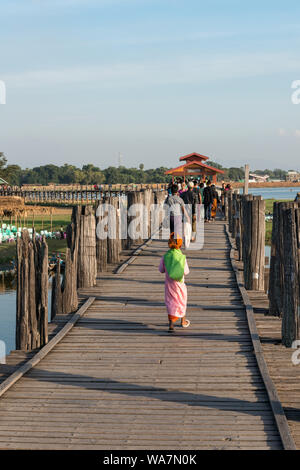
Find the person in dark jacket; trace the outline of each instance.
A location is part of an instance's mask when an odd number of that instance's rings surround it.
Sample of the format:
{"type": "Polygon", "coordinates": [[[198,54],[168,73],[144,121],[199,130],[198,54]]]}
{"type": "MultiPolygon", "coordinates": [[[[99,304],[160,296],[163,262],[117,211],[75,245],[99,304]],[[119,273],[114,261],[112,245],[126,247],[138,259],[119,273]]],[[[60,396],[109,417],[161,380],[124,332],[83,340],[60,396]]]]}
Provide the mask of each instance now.
{"type": "Polygon", "coordinates": [[[211,218],[213,221],[215,220],[218,206],[220,203],[220,201],[218,193],[215,187],[215,185],[212,185],[211,188],[213,199],[213,201],[211,211],[211,218]]]}
{"type": "Polygon", "coordinates": [[[202,203],[202,196],[201,194],[198,180],[195,180],[194,182],[194,186],[193,190],[197,197],[199,205],[200,204],[202,203]]]}
{"type": "Polygon", "coordinates": [[[203,199],[205,214],[205,222],[210,222],[211,220],[211,211],[213,200],[213,193],[211,188],[211,184],[210,180],[207,181],[207,185],[204,189],[203,194],[203,199]]]}

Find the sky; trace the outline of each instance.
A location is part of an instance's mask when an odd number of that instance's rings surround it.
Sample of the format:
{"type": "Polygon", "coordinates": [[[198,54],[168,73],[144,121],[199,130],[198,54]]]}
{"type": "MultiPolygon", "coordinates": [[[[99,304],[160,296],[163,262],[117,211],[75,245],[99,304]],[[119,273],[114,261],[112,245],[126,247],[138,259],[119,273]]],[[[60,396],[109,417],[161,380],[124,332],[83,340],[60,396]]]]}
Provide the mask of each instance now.
{"type": "Polygon", "coordinates": [[[6,92],[6,104],[0,104],[0,149],[6,154],[9,164],[19,164],[23,169],[51,163],[58,165],[73,164],[79,167],[90,162],[103,168],[120,163],[131,168],[143,163],[146,168],[178,166],[178,157],[196,151],[227,167],[250,165],[251,169],[300,169],[300,104],[292,103],[293,82],[300,80],[300,1],[256,0],[249,2],[233,0],[38,0],[0,0],[0,103],[4,85],[6,92]]]}

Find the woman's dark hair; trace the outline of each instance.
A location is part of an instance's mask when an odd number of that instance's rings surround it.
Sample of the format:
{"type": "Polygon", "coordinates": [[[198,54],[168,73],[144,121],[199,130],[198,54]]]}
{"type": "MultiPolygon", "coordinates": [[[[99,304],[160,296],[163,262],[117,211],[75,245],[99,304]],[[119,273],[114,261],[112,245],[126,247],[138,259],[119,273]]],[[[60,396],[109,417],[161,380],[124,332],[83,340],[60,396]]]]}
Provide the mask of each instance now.
{"type": "Polygon", "coordinates": [[[173,196],[174,195],[178,192],[178,186],[177,184],[173,184],[171,188],[171,192],[173,196]]]}
{"type": "Polygon", "coordinates": [[[202,181],[200,184],[200,188],[203,188],[204,187],[204,183],[202,181]]]}

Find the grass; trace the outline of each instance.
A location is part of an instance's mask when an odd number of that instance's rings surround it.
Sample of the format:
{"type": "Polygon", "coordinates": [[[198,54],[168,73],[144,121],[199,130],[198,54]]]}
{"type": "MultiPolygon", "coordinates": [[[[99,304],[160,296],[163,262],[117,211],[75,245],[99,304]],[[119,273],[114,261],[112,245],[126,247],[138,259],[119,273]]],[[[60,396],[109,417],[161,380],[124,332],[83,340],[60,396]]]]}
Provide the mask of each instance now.
{"type": "Polygon", "coordinates": [[[266,227],[265,240],[265,244],[270,246],[271,245],[272,233],[272,221],[266,221],[266,227]]]}
{"type": "MultiPolygon", "coordinates": [[[[16,243],[6,243],[0,244],[0,267],[6,267],[10,266],[13,261],[15,261],[16,255],[16,243]]],[[[60,252],[64,259],[67,245],[66,240],[56,239],[47,239],[48,248],[49,252],[50,257],[54,251],[56,253],[60,252]]],[[[52,231],[59,231],[62,226],[65,231],[71,219],[71,214],[67,214],[53,215],[52,222],[52,231]]],[[[48,215],[43,218],[40,215],[35,217],[34,224],[35,230],[39,233],[42,229],[50,231],[51,227],[50,218],[48,215]]],[[[29,217],[26,224],[27,228],[32,228],[32,218],[29,217]]],[[[10,219],[3,219],[3,223],[10,224],[10,219]]],[[[13,218],[12,225],[15,225],[15,220],[13,218]]]]}
{"type": "MultiPolygon", "coordinates": [[[[6,243],[0,244],[0,267],[9,266],[13,260],[14,262],[16,258],[16,242],[6,243]]],[[[61,254],[63,259],[65,258],[66,249],[67,247],[67,243],[65,239],[63,240],[51,239],[47,240],[49,256],[51,256],[53,252],[61,254]]]]}
{"type": "MultiPolygon", "coordinates": [[[[272,231],[272,221],[266,221],[266,230],[265,241],[266,245],[271,245],[272,231]]],[[[273,206],[274,202],[287,202],[287,200],[286,200],[266,199],[266,214],[270,213],[273,214],[273,206]]]]}
{"type": "MultiPolygon", "coordinates": [[[[63,214],[53,215],[52,220],[52,231],[59,231],[62,226],[65,230],[67,226],[71,220],[71,213],[69,214],[63,214]]],[[[39,232],[43,230],[51,231],[51,224],[49,215],[45,215],[44,218],[40,215],[39,215],[34,218],[34,226],[36,231],[39,232]]],[[[30,229],[33,225],[33,219],[29,216],[25,222],[25,226],[30,229]]],[[[3,223],[10,225],[10,219],[4,217],[3,223]]],[[[12,225],[15,225],[15,221],[13,217],[12,221],[12,225]]],[[[22,221],[22,227],[23,225],[23,219],[22,221]]],[[[19,227],[19,222],[18,225],[19,227]]]]}

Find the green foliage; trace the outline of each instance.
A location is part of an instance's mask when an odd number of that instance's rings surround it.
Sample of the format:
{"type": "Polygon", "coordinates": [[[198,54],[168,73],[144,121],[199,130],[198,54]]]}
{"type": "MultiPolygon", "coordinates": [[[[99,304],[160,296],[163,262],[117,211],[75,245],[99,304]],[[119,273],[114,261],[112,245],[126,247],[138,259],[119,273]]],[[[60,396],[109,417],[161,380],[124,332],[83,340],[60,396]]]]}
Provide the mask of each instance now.
{"type": "Polygon", "coordinates": [[[7,163],[7,160],[3,152],[0,152],[0,171],[2,171],[5,167],[7,163]]]}
{"type": "MultiPolygon", "coordinates": [[[[103,170],[96,166],[90,163],[84,164],[81,169],[73,165],[65,164],[62,166],[57,166],[53,164],[49,164],[32,168],[23,169],[17,165],[7,165],[7,160],[3,152],[0,152],[0,176],[13,185],[20,186],[24,184],[39,184],[46,185],[51,183],[58,184],[80,184],[84,185],[105,184],[129,184],[133,183],[137,184],[141,183],[145,184],[156,183],[168,183],[172,179],[170,175],[165,175],[165,171],[170,168],[162,167],[145,170],[143,162],[136,168],[127,168],[124,166],[115,167],[111,166],[103,170]]],[[[220,175],[221,179],[235,181],[240,181],[244,179],[244,167],[234,167],[226,168],[216,162],[210,161],[206,161],[208,165],[224,171],[224,175],[220,175]]],[[[285,179],[287,172],[280,169],[271,170],[267,169],[263,171],[259,170],[254,171],[259,175],[269,174],[271,178],[278,179],[285,179]]]]}
{"type": "MultiPolygon", "coordinates": [[[[15,241],[10,243],[6,243],[0,244],[0,268],[6,267],[10,266],[12,261],[16,260],[16,245],[15,241]]],[[[47,239],[49,257],[54,253],[60,253],[63,259],[65,259],[65,255],[67,246],[67,242],[64,238],[63,240],[59,239],[47,239]]]]}
{"type": "Polygon", "coordinates": [[[245,171],[243,167],[238,168],[236,167],[229,167],[225,172],[225,179],[229,179],[231,181],[239,181],[244,179],[245,177],[245,171]]]}
{"type": "Polygon", "coordinates": [[[255,170],[253,173],[257,174],[259,176],[269,175],[269,178],[272,179],[285,180],[287,175],[287,171],[279,169],[269,170],[271,169],[267,169],[263,170],[255,170]]]}

